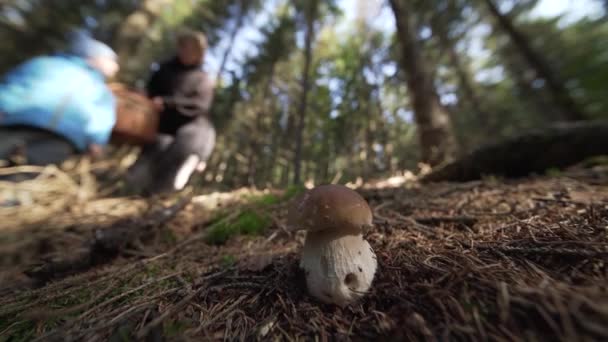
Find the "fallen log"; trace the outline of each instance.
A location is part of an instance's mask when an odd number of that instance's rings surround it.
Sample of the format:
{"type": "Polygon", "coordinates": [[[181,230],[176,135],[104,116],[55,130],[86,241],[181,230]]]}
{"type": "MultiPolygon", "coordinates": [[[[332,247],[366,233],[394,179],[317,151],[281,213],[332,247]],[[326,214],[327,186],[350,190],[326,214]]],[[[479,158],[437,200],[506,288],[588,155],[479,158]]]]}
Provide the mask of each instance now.
{"type": "Polygon", "coordinates": [[[511,178],[523,177],[535,173],[542,173],[551,168],[563,168],[573,165],[593,156],[608,155],[608,121],[585,121],[579,122],[555,124],[541,130],[535,130],[512,137],[499,142],[483,146],[457,160],[435,170],[422,178],[422,182],[433,182],[446,181],[463,182],[479,179],[486,175],[493,175],[511,178]]]}

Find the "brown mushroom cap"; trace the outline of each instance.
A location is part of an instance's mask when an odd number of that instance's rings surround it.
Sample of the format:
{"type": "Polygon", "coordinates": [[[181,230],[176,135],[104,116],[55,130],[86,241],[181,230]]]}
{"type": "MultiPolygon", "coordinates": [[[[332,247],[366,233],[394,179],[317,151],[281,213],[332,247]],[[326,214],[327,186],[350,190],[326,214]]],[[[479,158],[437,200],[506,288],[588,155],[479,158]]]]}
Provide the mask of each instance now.
{"type": "Polygon", "coordinates": [[[372,213],[368,204],[362,196],[347,187],[340,185],[322,185],[308,191],[295,201],[289,210],[287,220],[287,227],[289,231],[304,230],[315,232],[330,229],[337,229],[358,234],[365,227],[371,227],[372,223],[372,213]]]}

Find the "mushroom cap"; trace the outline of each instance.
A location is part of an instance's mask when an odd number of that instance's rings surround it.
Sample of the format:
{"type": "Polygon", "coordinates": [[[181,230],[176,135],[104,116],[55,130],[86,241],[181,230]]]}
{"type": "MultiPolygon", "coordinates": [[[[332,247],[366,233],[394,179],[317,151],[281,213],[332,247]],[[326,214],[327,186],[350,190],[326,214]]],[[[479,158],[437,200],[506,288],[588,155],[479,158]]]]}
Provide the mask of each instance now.
{"type": "Polygon", "coordinates": [[[353,190],[347,187],[340,185],[320,185],[306,192],[297,199],[289,210],[287,218],[287,229],[291,231],[304,230],[311,232],[315,232],[330,229],[335,229],[350,233],[358,234],[362,232],[364,227],[372,227],[372,212],[368,204],[363,197],[353,190]]]}

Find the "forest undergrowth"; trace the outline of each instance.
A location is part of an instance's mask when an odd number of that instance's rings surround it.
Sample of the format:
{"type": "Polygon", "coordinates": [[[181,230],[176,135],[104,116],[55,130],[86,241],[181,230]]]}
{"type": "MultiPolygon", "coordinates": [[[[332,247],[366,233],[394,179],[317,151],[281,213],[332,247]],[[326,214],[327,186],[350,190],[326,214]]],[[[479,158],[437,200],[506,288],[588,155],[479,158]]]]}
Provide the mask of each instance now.
{"type": "Polygon", "coordinates": [[[190,192],[159,198],[107,198],[74,203],[38,221],[30,220],[27,225],[5,223],[0,231],[0,341],[247,340],[482,340],[591,341],[608,339],[608,169],[575,167],[568,171],[516,180],[490,178],[466,183],[403,184],[397,187],[366,186],[359,189],[374,211],[374,227],[366,238],[377,253],[379,268],[370,292],[359,302],[343,309],[318,303],[308,295],[297,263],[305,235],[290,233],[284,229],[286,210],[301,189],[266,191],[243,189],[230,193],[195,195],[190,192]]]}

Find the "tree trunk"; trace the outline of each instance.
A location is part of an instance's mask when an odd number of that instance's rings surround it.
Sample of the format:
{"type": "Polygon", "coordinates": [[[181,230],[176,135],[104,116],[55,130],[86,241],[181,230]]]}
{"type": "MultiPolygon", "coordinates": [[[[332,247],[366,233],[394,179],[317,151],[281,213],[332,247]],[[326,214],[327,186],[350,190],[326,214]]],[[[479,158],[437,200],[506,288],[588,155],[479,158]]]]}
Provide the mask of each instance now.
{"type": "Polygon", "coordinates": [[[255,185],[257,176],[257,170],[261,152],[261,146],[263,146],[260,135],[261,134],[260,123],[263,109],[259,109],[255,114],[255,118],[253,126],[250,132],[252,135],[249,139],[249,147],[250,153],[248,157],[247,165],[247,182],[249,186],[255,185]]]}
{"type": "Polygon", "coordinates": [[[452,159],[456,152],[457,148],[451,125],[451,120],[447,112],[440,103],[431,74],[422,55],[417,40],[415,30],[412,26],[410,18],[412,14],[409,9],[407,1],[399,0],[390,0],[396,22],[398,37],[401,44],[401,64],[406,74],[408,90],[411,97],[420,140],[422,161],[434,166],[452,159]]]}
{"type": "Polygon", "coordinates": [[[560,110],[556,103],[552,102],[548,94],[540,89],[532,87],[532,81],[526,65],[522,64],[516,52],[508,48],[501,52],[503,63],[508,73],[514,81],[518,94],[524,103],[532,108],[542,117],[542,120],[553,121],[554,117],[553,113],[560,110]]]}
{"type": "Polygon", "coordinates": [[[256,182],[263,184],[267,183],[268,176],[272,169],[273,165],[271,164],[272,156],[263,151],[266,145],[271,151],[275,146],[277,133],[275,129],[275,125],[278,125],[278,120],[273,114],[274,109],[273,103],[271,100],[271,90],[274,79],[275,65],[273,62],[270,69],[267,82],[262,97],[262,101],[261,108],[257,115],[256,122],[259,139],[263,141],[260,144],[259,154],[264,156],[260,160],[260,169],[259,176],[256,177],[256,182]],[[270,127],[266,127],[265,126],[262,114],[270,116],[270,127]]]}
{"type": "Polygon", "coordinates": [[[376,124],[375,123],[374,113],[369,103],[374,100],[370,96],[368,100],[367,116],[367,120],[365,130],[365,150],[364,171],[362,175],[365,180],[372,176],[376,170],[376,157],[374,148],[375,136],[375,128],[371,127],[376,124]]]}
{"type": "Polygon", "coordinates": [[[247,185],[250,186],[255,186],[256,171],[257,161],[256,155],[257,151],[253,145],[252,147],[249,154],[247,164],[247,185]]]}
{"type": "Polygon", "coordinates": [[[272,110],[276,111],[272,124],[271,135],[270,153],[267,164],[266,162],[268,176],[265,178],[269,178],[272,184],[276,186],[277,182],[275,175],[277,167],[276,163],[278,159],[278,155],[280,151],[279,147],[282,140],[282,130],[279,122],[281,117],[281,111],[274,109],[272,110]]]}
{"type": "Polygon", "coordinates": [[[328,182],[329,174],[329,170],[330,152],[329,147],[324,147],[324,154],[319,164],[318,165],[318,173],[317,178],[318,182],[316,183],[324,183],[328,182]]]}
{"type": "Polygon", "coordinates": [[[238,170],[238,162],[233,152],[228,158],[226,163],[226,167],[222,172],[222,184],[227,186],[230,187],[234,185],[234,180],[237,176],[238,170]]]}
{"type": "Polygon", "coordinates": [[[131,61],[131,57],[136,53],[139,46],[145,37],[146,33],[153,25],[163,12],[164,6],[171,3],[171,0],[143,0],[137,10],[129,15],[118,29],[116,38],[114,42],[115,46],[121,65],[125,66],[127,62],[136,63],[138,61],[131,61]]]}
{"type": "Polygon", "coordinates": [[[280,184],[281,187],[287,187],[289,184],[289,180],[290,172],[291,172],[289,163],[288,163],[284,165],[283,168],[281,175],[280,184]]]}
{"type": "Polygon", "coordinates": [[[455,44],[448,36],[448,34],[440,22],[434,25],[433,31],[436,32],[439,42],[444,53],[448,55],[451,64],[454,69],[465,98],[475,113],[476,113],[482,127],[487,127],[489,122],[488,117],[489,113],[485,110],[481,100],[473,87],[473,78],[469,69],[464,64],[455,48],[455,44]]]}
{"type": "Polygon", "coordinates": [[[512,21],[506,16],[502,14],[492,0],[485,0],[489,10],[496,20],[499,27],[505,31],[519,51],[532,68],[536,71],[537,75],[545,81],[548,89],[554,101],[560,108],[563,112],[564,119],[571,121],[583,120],[585,116],[582,110],[558,76],[556,71],[551,68],[547,61],[544,60],[541,55],[535,51],[527,37],[516,29],[512,21]]]}
{"type": "Polygon", "coordinates": [[[302,92],[298,110],[298,120],[296,128],[296,142],[294,154],[294,174],[293,183],[298,185],[301,181],[301,170],[302,148],[305,125],[305,120],[308,102],[307,100],[310,86],[309,81],[310,68],[312,60],[312,45],[314,37],[314,23],[316,16],[316,12],[318,0],[311,0],[308,5],[306,16],[305,57],[302,84],[302,92]]]}
{"type": "Polygon", "coordinates": [[[238,32],[242,26],[246,15],[248,11],[248,7],[251,1],[247,0],[240,0],[239,3],[239,10],[238,14],[237,21],[231,32],[230,37],[229,44],[224,53],[216,76],[216,80],[220,79],[222,74],[224,71],[227,60],[233,48],[235,39],[238,32]]]}
{"type": "Polygon", "coordinates": [[[219,169],[221,164],[223,160],[221,153],[214,153],[209,160],[206,168],[204,174],[205,175],[204,180],[204,184],[210,184],[214,183],[216,178],[219,173],[219,169]]]}

